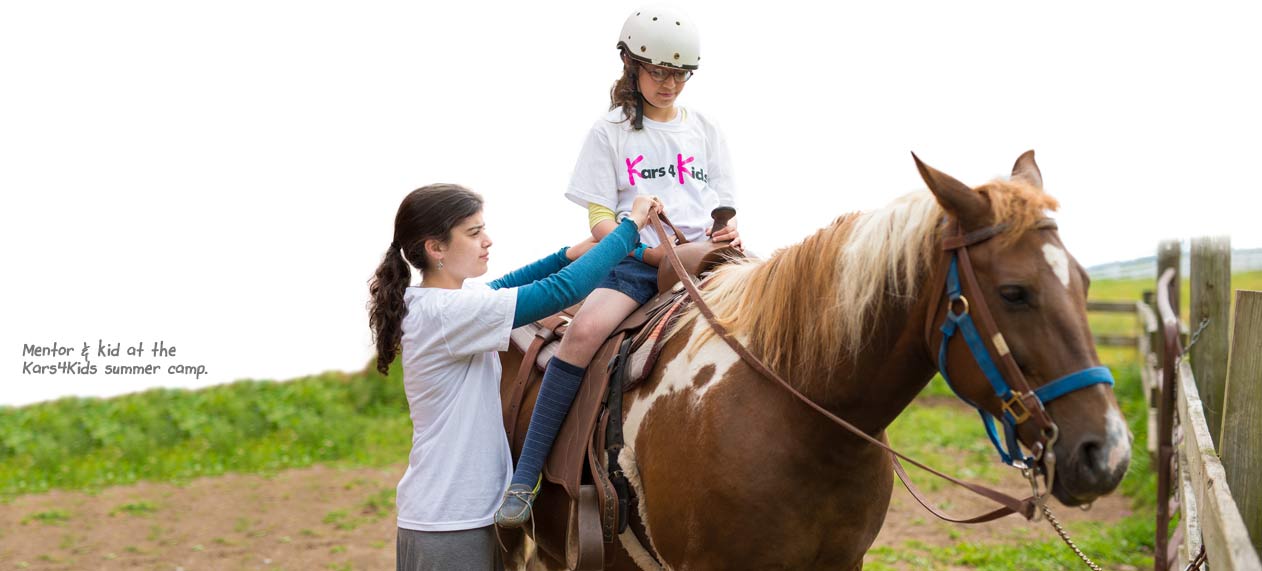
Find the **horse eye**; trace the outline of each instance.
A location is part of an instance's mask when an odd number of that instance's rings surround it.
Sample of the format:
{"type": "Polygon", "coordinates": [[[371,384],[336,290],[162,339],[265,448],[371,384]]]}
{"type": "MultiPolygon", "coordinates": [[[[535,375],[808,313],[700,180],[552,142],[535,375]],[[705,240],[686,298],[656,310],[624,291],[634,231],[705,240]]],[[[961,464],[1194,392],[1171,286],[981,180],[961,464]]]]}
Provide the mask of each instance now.
{"type": "Polygon", "coordinates": [[[1024,306],[1029,304],[1029,298],[1027,289],[1023,286],[1011,285],[1008,285],[999,287],[999,292],[1004,301],[1011,305],[1024,306]]]}

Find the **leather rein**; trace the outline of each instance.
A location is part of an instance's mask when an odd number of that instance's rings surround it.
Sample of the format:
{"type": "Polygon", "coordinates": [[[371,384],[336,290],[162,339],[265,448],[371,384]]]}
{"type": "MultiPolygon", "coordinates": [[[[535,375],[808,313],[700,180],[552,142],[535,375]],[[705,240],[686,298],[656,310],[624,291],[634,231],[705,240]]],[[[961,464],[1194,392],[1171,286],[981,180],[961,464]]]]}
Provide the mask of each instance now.
{"type": "MultiPolygon", "coordinates": [[[[774,381],[804,404],[854,435],[890,453],[894,471],[915,499],[931,513],[946,521],[969,524],[991,521],[1015,513],[1033,521],[1052,488],[1055,472],[1055,457],[1052,449],[1059,432],[1042,403],[1097,383],[1114,384],[1106,367],[1095,367],[1079,371],[1033,390],[1010,353],[989,312],[968,256],[968,248],[999,235],[1007,226],[1000,224],[965,234],[956,223],[956,233],[943,239],[943,261],[937,273],[945,275],[945,287],[934,289],[934,298],[927,312],[926,343],[930,347],[936,309],[945,294],[947,300],[946,317],[941,326],[943,337],[938,354],[938,369],[954,391],[946,370],[947,343],[955,333],[960,333],[1003,405],[1002,422],[1009,445],[1007,453],[1001,446],[989,413],[961,396],[962,400],[978,409],[990,437],[1004,462],[1020,469],[1031,484],[1032,496],[1018,499],[996,490],[947,475],[905,455],[825,409],[802,394],[734,338],[718,320],[687,273],[658,217],[652,217],[650,222],[666,249],[667,258],[700,312],[718,336],[748,365],[763,376],[774,381]],[[908,477],[899,459],[993,501],[1002,507],[971,518],[953,518],[940,511],[924,498],[908,477]],[[1019,456],[1018,427],[1030,422],[1036,435],[1029,447],[1033,457],[1019,456]],[[1041,491],[1038,480],[1041,473],[1044,483],[1041,491]]],[[[1053,220],[1042,220],[1036,228],[1056,229],[1053,220]]]]}

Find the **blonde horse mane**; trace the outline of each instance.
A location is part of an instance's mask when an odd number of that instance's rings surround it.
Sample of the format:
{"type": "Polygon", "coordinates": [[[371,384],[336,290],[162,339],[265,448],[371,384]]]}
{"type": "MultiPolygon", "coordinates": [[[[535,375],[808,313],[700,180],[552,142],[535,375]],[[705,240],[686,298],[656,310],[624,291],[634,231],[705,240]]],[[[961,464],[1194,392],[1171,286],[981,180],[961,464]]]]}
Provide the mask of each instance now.
{"type": "MultiPolygon", "coordinates": [[[[939,255],[945,212],[929,190],[906,194],[883,208],[871,212],[845,214],[800,243],[778,250],[767,259],[745,259],[719,267],[702,294],[723,325],[775,370],[811,373],[799,376],[799,383],[831,378],[832,368],[842,357],[854,358],[862,349],[873,320],[892,305],[907,306],[917,297],[917,288],[939,255]]],[[[1009,225],[997,240],[1009,244],[1059,206],[1056,200],[1039,189],[1020,180],[996,180],[975,189],[989,199],[994,220],[1009,225]]],[[[707,326],[690,344],[693,355],[714,333],[707,326]]],[[[681,330],[700,314],[693,308],[672,330],[681,330]]]]}

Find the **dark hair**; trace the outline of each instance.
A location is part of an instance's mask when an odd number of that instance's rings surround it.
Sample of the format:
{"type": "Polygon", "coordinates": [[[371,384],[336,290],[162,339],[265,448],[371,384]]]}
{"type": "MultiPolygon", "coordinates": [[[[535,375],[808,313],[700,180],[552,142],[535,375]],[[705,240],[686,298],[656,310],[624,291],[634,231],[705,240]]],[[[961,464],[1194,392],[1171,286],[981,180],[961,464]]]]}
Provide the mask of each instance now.
{"type": "Polygon", "coordinates": [[[615,82],[610,92],[610,111],[621,106],[625,118],[631,121],[634,130],[643,130],[644,100],[638,88],[638,63],[623,51],[621,57],[623,64],[622,76],[615,82]]]}
{"type": "Polygon", "coordinates": [[[424,272],[431,262],[425,255],[426,240],[436,240],[447,244],[452,229],[461,221],[481,211],[484,202],[481,196],[461,186],[453,184],[433,184],[412,191],[401,202],[395,219],[393,240],[369,284],[370,300],[369,304],[370,324],[377,350],[377,370],[385,375],[398,352],[402,336],[401,323],[408,310],[404,302],[404,294],[411,278],[409,264],[424,272]]]}

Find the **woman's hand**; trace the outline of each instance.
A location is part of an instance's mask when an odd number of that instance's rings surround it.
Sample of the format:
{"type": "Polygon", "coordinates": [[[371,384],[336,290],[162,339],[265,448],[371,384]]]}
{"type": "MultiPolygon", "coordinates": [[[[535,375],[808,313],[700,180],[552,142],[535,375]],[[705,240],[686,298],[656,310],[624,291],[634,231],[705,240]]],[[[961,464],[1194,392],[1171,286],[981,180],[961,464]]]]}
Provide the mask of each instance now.
{"type": "Polygon", "coordinates": [[[715,234],[710,235],[710,228],[706,230],[706,234],[710,236],[710,239],[714,242],[731,242],[730,245],[738,250],[743,251],[742,244],[737,227],[736,218],[734,217],[728,221],[726,226],[715,234]]]}
{"type": "Polygon", "coordinates": [[[636,224],[639,229],[643,229],[649,221],[650,216],[655,216],[664,210],[660,201],[656,196],[648,195],[641,195],[636,197],[629,216],[636,224]]]}
{"type": "Polygon", "coordinates": [[[570,247],[566,250],[566,258],[571,262],[576,260],[588,251],[598,243],[594,238],[590,237],[570,247]]]}

